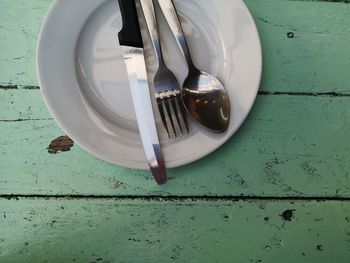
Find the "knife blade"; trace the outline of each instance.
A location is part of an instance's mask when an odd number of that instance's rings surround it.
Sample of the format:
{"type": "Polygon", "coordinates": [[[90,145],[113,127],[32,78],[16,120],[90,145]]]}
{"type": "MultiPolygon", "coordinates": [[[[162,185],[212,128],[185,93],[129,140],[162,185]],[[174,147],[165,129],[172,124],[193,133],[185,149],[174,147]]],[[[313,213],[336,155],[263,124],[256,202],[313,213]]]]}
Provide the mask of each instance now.
{"type": "Polygon", "coordinates": [[[143,43],[135,0],[118,0],[121,12],[123,25],[121,30],[118,34],[119,42],[123,52],[124,62],[126,66],[128,75],[132,98],[134,105],[135,112],[142,143],[149,167],[149,168],[158,184],[164,184],[167,180],[167,174],[164,159],[162,154],[158,137],[152,105],[150,92],[148,83],[146,66],[143,49],[143,43]]]}

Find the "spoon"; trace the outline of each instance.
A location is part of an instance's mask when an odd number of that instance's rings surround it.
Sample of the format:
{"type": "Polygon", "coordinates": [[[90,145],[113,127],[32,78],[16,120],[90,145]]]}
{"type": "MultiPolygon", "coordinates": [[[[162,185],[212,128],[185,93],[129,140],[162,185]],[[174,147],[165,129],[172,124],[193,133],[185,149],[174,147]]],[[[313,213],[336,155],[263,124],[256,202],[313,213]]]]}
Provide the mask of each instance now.
{"type": "Polygon", "coordinates": [[[228,127],[230,119],[230,104],[229,97],[226,90],[219,80],[210,74],[196,68],[191,57],[176,10],[171,0],[157,0],[158,4],[176,40],[177,45],[183,54],[187,62],[189,71],[186,79],[181,90],[182,100],[185,108],[195,121],[212,131],[218,133],[224,132],[228,127]]]}

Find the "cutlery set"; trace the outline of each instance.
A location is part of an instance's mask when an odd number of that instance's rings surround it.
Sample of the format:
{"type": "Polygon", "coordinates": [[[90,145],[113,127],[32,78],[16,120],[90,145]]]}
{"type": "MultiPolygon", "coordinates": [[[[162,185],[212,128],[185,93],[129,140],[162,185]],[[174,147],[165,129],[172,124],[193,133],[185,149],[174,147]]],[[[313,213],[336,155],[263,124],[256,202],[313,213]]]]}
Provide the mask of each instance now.
{"type": "Polygon", "coordinates": [[[150,81],[157,103],[162,122],[169,138],[181,136],[189,133],[186,110],[194,121],[213,132],[218,133],[224,132],[228,126],[230,118],[230,105],[229,98],[223,85],[213,76],[196,68],[193,63],[191,57],[176,10],[171,0],[118,0],[122,16],[123,27],[118,35],[119,43],[122,48],[124,60],[127,69],[131,93],[142,143],[150,170],[158,184],[164,184],[167,179],[166,167],[161,150],[152,107],[151,92],[148,85],[147,72],[143,49],[145,40],[141,37],[140,22],[145,21],[157,65],[157,69],[154,78],[150,81]],[[181,88],[176,78],[166,65],[163,58],[157,20],[156,10],[161,10],[174,37],[178,47],[188,64],[188,76],[181,88]]]}

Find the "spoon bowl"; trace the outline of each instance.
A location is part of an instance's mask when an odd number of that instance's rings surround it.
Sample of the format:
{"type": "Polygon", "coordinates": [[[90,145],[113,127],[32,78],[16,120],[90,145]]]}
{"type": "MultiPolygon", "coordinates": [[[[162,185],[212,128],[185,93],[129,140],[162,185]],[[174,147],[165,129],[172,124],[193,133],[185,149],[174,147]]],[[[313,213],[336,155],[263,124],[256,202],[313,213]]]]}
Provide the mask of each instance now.
{"type": "Polygon", "coordinates": [[[197,70],[193,70],[188,76],[183,85],[182,92],[182,100],[186,110],[193,119],[200,124],[213,132],[220,133],[225,131],[229,125],[230,115],[230,102],[226,90],[219,80],[213,76],[205,72],[197,70]]]}

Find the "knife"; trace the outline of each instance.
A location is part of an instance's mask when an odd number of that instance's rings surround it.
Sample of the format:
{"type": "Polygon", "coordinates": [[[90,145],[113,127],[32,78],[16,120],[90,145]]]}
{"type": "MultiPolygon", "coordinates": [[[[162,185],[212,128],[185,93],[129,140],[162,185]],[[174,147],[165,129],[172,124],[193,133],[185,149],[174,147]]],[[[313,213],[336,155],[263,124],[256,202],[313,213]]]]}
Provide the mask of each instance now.
{"type": "Polygon", "coordinates": [[[143,49],[143,42],[141,34],[138,15],[135,0],[118,0],[121,12],[123,25],[121,31],[118,33],[119,43],[122,48],[124,60],[127,70],[132,98],[139,130],[144,150],[150,170],[158,184],[164,184],[167,180],[167,176],[164,159],[161,150],[156,127],[147,76],[147,73],[143,49]]]}

